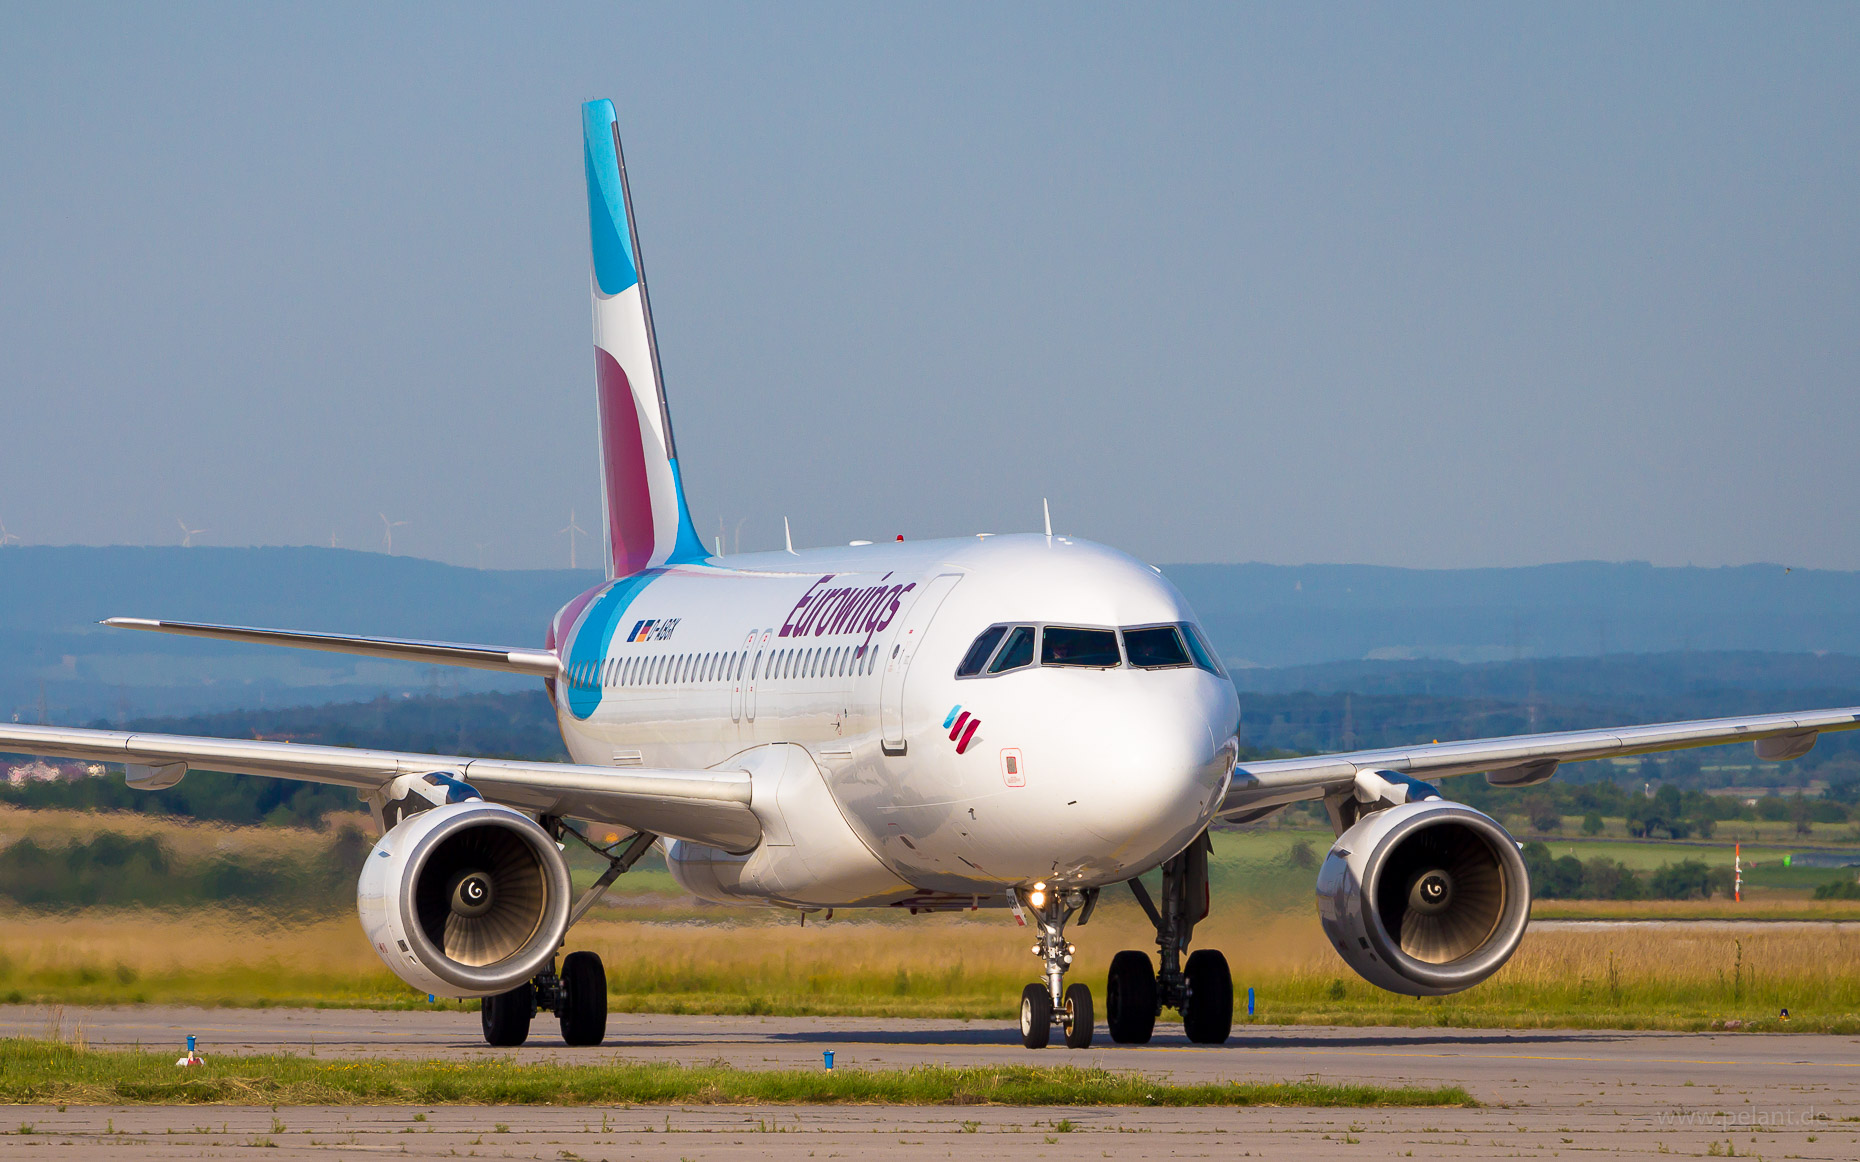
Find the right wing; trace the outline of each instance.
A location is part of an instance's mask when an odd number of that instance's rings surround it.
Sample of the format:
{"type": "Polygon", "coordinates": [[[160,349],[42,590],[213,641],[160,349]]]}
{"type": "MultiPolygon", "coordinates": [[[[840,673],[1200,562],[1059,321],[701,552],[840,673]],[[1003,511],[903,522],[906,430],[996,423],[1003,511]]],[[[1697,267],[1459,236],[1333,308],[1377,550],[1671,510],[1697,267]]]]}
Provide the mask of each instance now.
{"type": "Polygon", "coordinates": [[[751,809],[752,781],[748,772],[731,770],[661,770],[474,758],[268,741],[227,739],[0,723],[0,752],[127,764],[130,784],[152,790],[171,785],[190,768],[295,779],[352,787],[365,797],[399,776],[444,772],[467,782],[489,800],[532,812],[602,822],[740,852],[754,848],[761,839],[761,825],[751,809]]]}
{"type": "Polygon", "coordinates": [[[1806,754],[1819,734],[1860,729],[1860,706],[1825,710],[1693,720],[1669,723],[1459,741],[1241,763],[1236,766],[1219,813],[1235,822],[1261,817],[1280,806],[1348,788],[1362,773],[1387,772],[1422,780],[1484,772],[1496,786],[1528,786],[1550,779],[1561,763],[1623,757],[1738,742],[1755,742],[1759,758],[1776,761],[1806,754]]]}
{"type": "Polygon", "coordinates": [[[101,623],[108,626],[256,644],[273,645],[523,674],[550,679],[558,678],[561,666],[555,653],[545,650],[357,636],[112,616],[101,623]]]}

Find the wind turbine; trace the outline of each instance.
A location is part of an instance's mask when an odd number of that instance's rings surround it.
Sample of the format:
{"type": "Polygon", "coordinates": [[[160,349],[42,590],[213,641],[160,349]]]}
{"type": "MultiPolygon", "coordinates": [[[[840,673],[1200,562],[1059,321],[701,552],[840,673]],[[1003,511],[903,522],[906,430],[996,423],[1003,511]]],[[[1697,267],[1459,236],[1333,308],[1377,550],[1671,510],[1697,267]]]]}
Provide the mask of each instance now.
{"type": "Polygon", "coordinates": [[[570,547],[570,570],[577,568],[576,547],[576,537],[588,535],[586,531],[579,528],[575,518],[574,510],[571,509],[569,525],[560,531],[558,535],[565,534],[569,537],[570,547]]]}
{"type": "Polygon", "coordinates": [[[478,567],[481,571],[484,567],[484,551],[487,546],[488,542],[474,542],[477,552],[478,567]]]}
{"type": "Polygon", "coordinates": [[[383,513],[379,513],[384,525],[384,541],[387,553],[392,556],[392,528],[406,526],[409,522],[405,520],[392,521],[383,513]]]}
{"type": "Polygon", "coordinates": [[[0,521],[0,549],[11,543],[23,543],[20,537],[7,531],[3,521],[0,521]]]}
{"type": "Polygon", "coordinates": [[[192,537],[211,530],[202,528],[198,529],[189,528],[182,519],[177,518],[177,524],[183,532],[182,548],[192,547],[192,537]]]}

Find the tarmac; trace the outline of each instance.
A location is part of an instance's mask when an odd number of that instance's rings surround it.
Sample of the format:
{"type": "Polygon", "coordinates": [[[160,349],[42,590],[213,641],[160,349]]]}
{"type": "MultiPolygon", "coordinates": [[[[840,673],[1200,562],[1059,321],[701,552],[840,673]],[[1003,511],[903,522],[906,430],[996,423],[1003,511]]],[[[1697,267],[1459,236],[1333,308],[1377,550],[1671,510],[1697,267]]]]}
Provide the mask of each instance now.
{"type": "Polygon", "coordinates": [[[1320,1079],[1463,1086],[1483,1104],[1471,1109],[1221,1109],[836,1106],[563,1108],[547,1107],[16,1107],[0,1116],[0,1157],[244,1157],[267,1145],[266,1159],[394,1154],[402,1157],[619,1158],[820,1158],[868,1153],[904,1158],[953,1156],[1170,1158],[1219,1155],[1287,1158],[1556,1156],[1573,1151],[1846,1159],[1860,1157],[1860,1037],[1788,1034],[1241,1026],[1225,1047],[1192,1046],[1165,1025],[1150,1046],[1111,1046],[1102,1030],[1092,1049],[1026,1051],[1007,1023],[849,1018],[737,1017],[612,1014],[607,1044],[597,1049],[567,1049],[550,1021],[539,1020],[523,1049],[492,1050],[481,1042],[476,1014],[443,1007],[430,1011],[0,1007],[0,1035],[81,1037],[93,1047],[181,1046],[194,1033],[203,1054],[298,1053],[333,1059],[353,1057],[723,1061],[746,1068],[820,1068],[827,1049],[839,1068],[887,1068],[923,1064],[1059,1063],[1100,1066],[1179,1081],[1320,1079]]]}

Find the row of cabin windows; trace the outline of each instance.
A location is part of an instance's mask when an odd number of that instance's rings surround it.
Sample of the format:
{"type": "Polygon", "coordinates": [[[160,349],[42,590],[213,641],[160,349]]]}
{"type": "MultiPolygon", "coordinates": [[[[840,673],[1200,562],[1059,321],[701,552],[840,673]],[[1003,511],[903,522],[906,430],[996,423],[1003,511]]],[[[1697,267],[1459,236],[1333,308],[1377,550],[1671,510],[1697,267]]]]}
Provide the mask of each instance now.
{"type": "Polygon", "coordinates": [[[1026,625],[1000,624],[988,627],[977,636],[955,672],[958,678],[990,676],[1035,666],[1036,655],[1040,666],[1109,669],[1124,665],[1145,670],[1195,667],[1219,676],[1225,676],[1197,626],[1186,622],[1117,629],[1030,624],[1026,625]]]}
{"type": "Polygon", "coordinates": [[[743,678],[746,667],[751,681],[871,675],[875,668],[877,654],[864,645],[832,647],[784,648],[771,651],[741,651],[649,656],[577,664],[569,669],[569,685],[585,687],[635,687],[735,681],[743,678]]]}

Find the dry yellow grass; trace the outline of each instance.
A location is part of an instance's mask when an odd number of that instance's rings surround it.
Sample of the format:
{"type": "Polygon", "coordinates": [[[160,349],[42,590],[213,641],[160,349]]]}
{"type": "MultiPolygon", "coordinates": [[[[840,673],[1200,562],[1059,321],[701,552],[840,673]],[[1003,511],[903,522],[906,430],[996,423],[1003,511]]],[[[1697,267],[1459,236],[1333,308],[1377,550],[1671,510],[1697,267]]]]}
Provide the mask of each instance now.
{"type": "MultiPolygon", "coordinates": [[[[1417,1000],[1385,994],[1358,979],[1324,942],[1311,907],[1310,876],[1283,858],[1293,836],[1249,834],[1220,836],[1214,916],[1197,931],[1196,946],[1225,949],[1239,990],[1254,988],[1262,1021],[1361,1023],[1703,1027],[1723,1019],[1775,1024],[1783,1006],[1792,1010],[1791,1027],[1860,1031],[1859,937],[1833,928],[1534,930],[1510,965],[1490,981],[1454,998],[1417,1000]]],[[[703,906],[669,894],[670,878],[662,871],[636,873],[636,890],[618,906],[601,908],[574,930],[570,945],[603,954],[615,1007],[621,1010],[903,1015],[1010,1018],[1021,986],[1036,976],[1030,935],[1005,912],[911,917],[894,911],[848,912],[801,926],[793,913],[703,906]]],[[[51,914],[15,908],[0,911],[0,1000],[64,1003],[150,1002],[245,1005],[424,1006],[427,1002],[393,977],[368,948],[349,909],[323,920],[289,920],[228,910],[93,909],[51,914]]],[[[105,830],[160,837],[183,861],[231,851],[308,857],[327,849],[329,833],[297,829],[215,827],[125,813],[25,812],[0,807],[0,848],[29,834],[48,847],[105,830]]],[[[1081,954],[1074,977],[1101,989],[1111,955],[1123,948],[1153,949],[1153,934],[1126,892],[1112,891],[1089,926],[1071,929],[1081,954]]],[[[1542,901],[1536,917],[1747,919],[1753,906],[1720,901],[1542,901]]],[[[1799,900],[1760,906],[1763,915],[1860,920],[1860,902],[1799,900]]]]}
{"type": "Polygon", "coordinates": [[[1772,888],[1758,900],[1751,900],[1749,892],[1742,903],[1723,896],[1705,900],[1535,900],[1532,905],[1532,920],[1577,919],[1617,920],[1706,920],[1751,921],[1755,920],[1860,921],[1860,900],[1813,900],[1806,891],[1792,892],[1772,888]]]}
{"type": "MultiPolygon", "coordinates": [[[[1253,913],[1232,907],[1198,931],[1196,945],[1225,949],[1233,966],[1242,1020],[1246,988],[1255,988],[1262,1022],[1703,1028],[1726,1019],[1777,1028],[1780,1008],[1789,1007],[1794,1029],[1860,1032],[1860,934],[1833,928],[1758,930],[1643,928],[1532,932],[1510,964],[1490,981],[1454,998],[1412,999],[1381,992],[1358,979],[1324,943],[1314,917],[1301,911],[1253,913]]],[[[1003,913],[821,923],[722,915],[710,920],[669,922],[616,910],[576,928],[570,947],[598,950],[606,961],[615,1009],[637,1011],[902,1015],[1006,1019],[1036,968],[1029,937],[1003,913]]],[[[68,1003],[152,1002],[243,1005],[425,1006],[379,964],[351,917],[288,926],[235,914],[0,916],[0,998],[68,1003]]],[[[1113,905],[1076,935],[1081,954],[1076,977],[1101,988],[1109,958],[1120,948],[1151,948],[1150,933],[1133,906],[1113,905]]]]}

